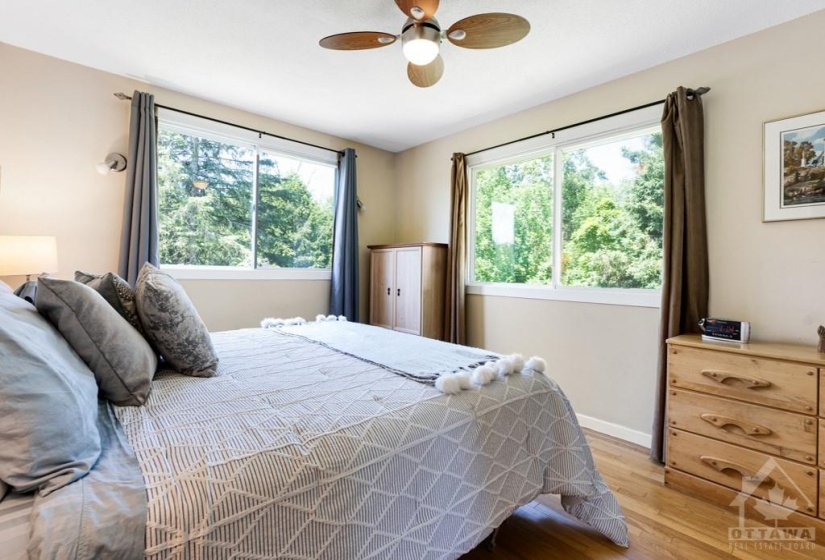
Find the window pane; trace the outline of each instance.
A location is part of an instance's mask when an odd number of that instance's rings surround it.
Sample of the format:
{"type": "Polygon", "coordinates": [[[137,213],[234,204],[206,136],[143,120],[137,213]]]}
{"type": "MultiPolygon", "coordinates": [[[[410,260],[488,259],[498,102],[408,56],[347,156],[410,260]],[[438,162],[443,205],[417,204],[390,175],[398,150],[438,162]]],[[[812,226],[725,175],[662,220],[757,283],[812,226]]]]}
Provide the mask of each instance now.
{"type": "Polygon", "coordinates": [[[475,172],[475,240],[474,281],[478,282],[546,284],[552,282],[552,253],[553,157],[550,155],[519,163],[494,166],[480,169],[475,172]]]}
{"type": "Polygon", "coordinates": [[[647,131],[636,136],[563,151],[562,234],[563,253],[562,283],[569,286],[588,286],[618,288],[659,288],[661,284],[662,256],[663,178],[664,165],[661,132],[647,131]]]}
{"type": "Polygon", "coordinates": [[[160,128],[158,136],[159,238],[160,264],[175,265],[251,266],[252,183],[255,157],[253,149],[183,134],[160,128]]]}
{"type": "Polygon", "coordinates": [[[282,267],[327,269],[331,267],[333,210],[333,202],[335,183],[335,167],[307,162],[271,153],[261,152],[258,180],[259,184],[257,224],[257,267],[282,267]]]}

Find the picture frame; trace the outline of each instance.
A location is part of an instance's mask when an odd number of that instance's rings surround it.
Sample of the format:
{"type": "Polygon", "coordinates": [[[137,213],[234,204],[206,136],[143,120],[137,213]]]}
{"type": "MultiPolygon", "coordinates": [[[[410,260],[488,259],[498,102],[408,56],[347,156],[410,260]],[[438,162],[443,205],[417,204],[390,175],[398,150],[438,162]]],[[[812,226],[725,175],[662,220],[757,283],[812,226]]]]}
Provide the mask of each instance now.
{"type": "Polygon", "coordinates": [[[763,141],[764,157],[763,222],[808,219],[825,218],[825,111],[813,113],[763,123],[764,136],[763,141]]]}

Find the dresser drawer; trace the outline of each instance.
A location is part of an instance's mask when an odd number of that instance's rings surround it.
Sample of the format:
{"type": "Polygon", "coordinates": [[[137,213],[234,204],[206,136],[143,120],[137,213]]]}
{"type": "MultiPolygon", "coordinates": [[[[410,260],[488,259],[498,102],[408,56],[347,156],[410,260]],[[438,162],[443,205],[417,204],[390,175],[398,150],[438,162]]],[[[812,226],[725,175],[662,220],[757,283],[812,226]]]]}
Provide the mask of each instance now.
{"type": "Polygon", "coordinates": [[[668,429],[667,464],[671,467],[742,492],[768,500],[768,491],[776,487],[783,490],[783,499],[796,499],[797,511],[816,516],[819,498],[818,473],[815,467],[802,465],[679,430],[668,429]]]}
{"type": "Polygon", "coordinates": [[[816,368],[793,362],[786,362],[725,352],[670,345],[668,353],[669,387],[674,388],[684,388],[807,414],[816,415],[818,408],[818,377],[816,368]]]}
{"type": "Polygon", "coordinates": [[[807,416],[683,390],[669,389],[668,394],[668,426],[695,433],[808,464],[817,464],[817,419],[807,416]]]}

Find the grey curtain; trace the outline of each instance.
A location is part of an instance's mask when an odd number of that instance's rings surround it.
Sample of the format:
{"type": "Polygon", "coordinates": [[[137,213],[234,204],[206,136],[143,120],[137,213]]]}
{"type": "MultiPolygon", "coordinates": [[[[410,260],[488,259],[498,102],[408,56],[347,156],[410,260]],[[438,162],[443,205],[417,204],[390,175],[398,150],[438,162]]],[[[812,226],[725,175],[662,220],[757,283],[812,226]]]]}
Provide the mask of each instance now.
{"type": "Polygon", "coordinates": [[[666,339],[684,333],[699,332],[698,321],[707,315],[709,292],[709,268],[708,263],[704,184],[704,128],[703,105],[700,95],[692,90],[680,87],[666,99],[662,120],[663,142],[665,165],[664,196],[664,224],[663,239],[664,257],[656,405],[652,435],[651,458],[661,462],[664,458],[664,448],[667,357],[666,339]]]}
{"type": "Polygon", "coordinates": [[[358,203],[356,184],[356,153],[352,148],[346,148],[339,159],[338,181],[335,198],[332,268],[332,277],[330,297],[330,313],[336,315],[345,315],[349,321],[359,321],[359,253],[357,217],[358,203]]]}
{"type": "Polygon", "coordinates": [[[466,220],[467,198],[467,177],[465,155],[461,153],[454,153],[452,160],[451,185],[451,230],[448,251],[445,305],[445,316],[444,335],[446,341],[458,344],[466,344],[465,289],[466,263],[466,220]]]}
{"type": "Polygon", "coordinates": [[[147,262],[158,266],[158,209],[157,168],[157,126],[154,99],[153,95],[136,91],[132,95],[128,153],[127,158],[127,174],[119,267],[119,275],[134,286],[141,266],[147,262]]]}

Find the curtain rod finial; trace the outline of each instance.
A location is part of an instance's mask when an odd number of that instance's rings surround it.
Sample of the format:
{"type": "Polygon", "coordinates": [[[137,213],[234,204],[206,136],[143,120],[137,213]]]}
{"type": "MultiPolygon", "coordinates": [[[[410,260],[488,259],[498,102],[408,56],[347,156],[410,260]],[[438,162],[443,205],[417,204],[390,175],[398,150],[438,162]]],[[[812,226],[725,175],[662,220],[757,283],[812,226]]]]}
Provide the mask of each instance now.
{"type": "Polygon", "coordinates": [[[114,93],[113,95],[120,100],[129,100],[132,98],[127,95],[121,92],[116,92],[118,93],[114,93]]]}

